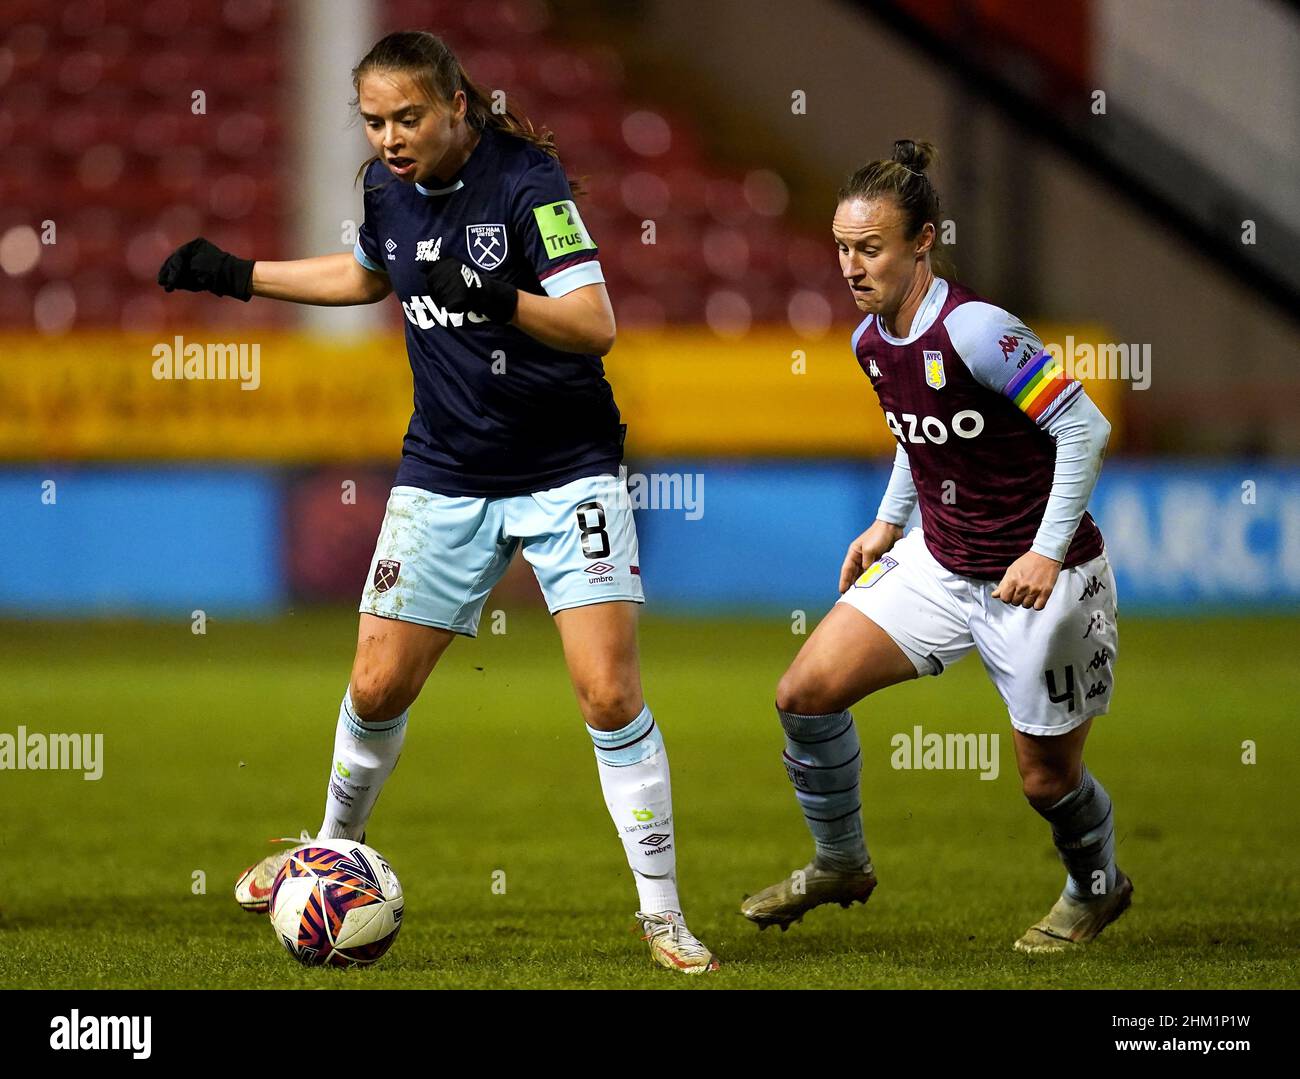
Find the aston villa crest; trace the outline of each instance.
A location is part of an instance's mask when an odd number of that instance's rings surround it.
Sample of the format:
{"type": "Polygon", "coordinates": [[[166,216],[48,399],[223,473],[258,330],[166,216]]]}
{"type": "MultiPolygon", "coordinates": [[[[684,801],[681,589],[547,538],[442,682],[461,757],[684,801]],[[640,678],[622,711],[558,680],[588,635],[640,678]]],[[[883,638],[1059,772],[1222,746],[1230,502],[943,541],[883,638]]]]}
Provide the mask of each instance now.
{"type": "Polygon", "coordinates": [[[898,566],[897,560],[887,554],[883,556],[866,569],[855,583],[854,587],[861,588],[871,588],[882,576],[898,566]]]}
{"type": "Polygon", "coordinates": [[[933,350],[924,350],[923,355],[926,381],[929,386],[936,389],[942,388],[946,383],[946,378],[941,351],[933,350]]]}
{"type": "Polygon", "coordinates": [[[505,226],[501,224],[475,224],[466,226],[466,243],[471,258],[479,267],[486,271],[493,271],[505,261],[507,250],[507,238],[505,226]]]}

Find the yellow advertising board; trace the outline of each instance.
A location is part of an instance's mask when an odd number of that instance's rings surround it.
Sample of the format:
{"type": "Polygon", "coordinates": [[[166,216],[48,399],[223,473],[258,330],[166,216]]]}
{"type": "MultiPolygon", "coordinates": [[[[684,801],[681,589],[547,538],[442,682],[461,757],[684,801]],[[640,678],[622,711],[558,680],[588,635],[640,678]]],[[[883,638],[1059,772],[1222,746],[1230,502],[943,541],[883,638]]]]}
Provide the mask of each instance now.
{"type": "MultiPolygon", "coordinates": [[[[13,461],[198,459],[301,463],[396,460],[412,406],[412,383],[403,341],[394,335],[375,335],[352,341],[259,331],[255,340],[226,342],[210,327],[166,338],[92,332],[52,338],[29,334],[0,334],[0,459],[13,461]]],[[[893,443],[869,383],[849,350],[850,326],[809,344],[784,327],[758,327],[739,340],[724,340],[701,326],[653,332],[622,331],[605,367],[628,428],[628,453],[640,456],[882,456],[892,452],[893,443]]],[[[1087,380],[1089,392],[1115,427],[1111,448],[1119,444],[1121,382],[1087,380]]],[[[1107,339],[1100,327],[1037,325],[1044,341],[1100,342],[1107,339]]]]}

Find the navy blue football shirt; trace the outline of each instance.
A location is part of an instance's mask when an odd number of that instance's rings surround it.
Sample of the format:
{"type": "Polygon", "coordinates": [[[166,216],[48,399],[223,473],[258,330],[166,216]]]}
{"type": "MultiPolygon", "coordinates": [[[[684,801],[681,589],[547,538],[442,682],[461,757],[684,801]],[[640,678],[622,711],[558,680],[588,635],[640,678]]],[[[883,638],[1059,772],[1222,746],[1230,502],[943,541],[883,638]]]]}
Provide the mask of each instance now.
{"type": "Polygon", "coordinates": [[[406,343],[414,378],[414,410],[403,444],[403,456],[395,482],[446,494],[494,497],[538,492],[587,476],[617,473],[622,456],[623,427],[599,357],[551,349],[514,326],[491,324],[476,313],[443,309],[427,292],[421,266],[450,254],[481,272],[529,292],[557,297],[603,279],[595,244],[583,224],[561,163],[526,141],[491,129],[485,130],[461,170],[444,185],[432,188],[395,180],[380,161],[365,171],[364,220],[353,254],[365,268],[388,275],[406,318],[406,343]]]}

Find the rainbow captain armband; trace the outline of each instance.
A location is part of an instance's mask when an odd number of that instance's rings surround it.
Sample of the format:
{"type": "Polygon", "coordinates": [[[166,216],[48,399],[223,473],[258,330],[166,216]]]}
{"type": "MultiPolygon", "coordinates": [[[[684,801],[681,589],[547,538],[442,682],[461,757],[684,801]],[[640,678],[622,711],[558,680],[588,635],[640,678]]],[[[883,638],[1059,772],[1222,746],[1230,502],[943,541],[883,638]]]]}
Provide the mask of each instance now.
{"type": "Polygon", "coordinates": [[[1061,364],[1046,349],[1042,349],[1013,378],[1003,391],[1027,416],[1036,422],[1048,412],[1057,401],[1081,385],[1066,374],[1061,364]]]}

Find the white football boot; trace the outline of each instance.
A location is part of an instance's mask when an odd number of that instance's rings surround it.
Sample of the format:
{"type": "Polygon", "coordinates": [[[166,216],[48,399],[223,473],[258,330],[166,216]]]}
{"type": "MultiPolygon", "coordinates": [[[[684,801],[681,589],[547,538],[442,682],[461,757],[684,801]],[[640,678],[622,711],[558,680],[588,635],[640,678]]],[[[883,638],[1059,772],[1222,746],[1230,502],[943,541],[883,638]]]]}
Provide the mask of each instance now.
{"type": "Polygon", "coordinates": [[[699,974],[719,969],[719,962],[706,946],[695,937],[687,927],[680,912],[666,911],[659,913],[638,912],[634,915],[639,919],[644,931],[643,939],[648,941],[652,957],[659,965],[688,974],[699,974]]]}
{"type": "Polygon", "coordinates": [[[855,872],[818,868],[814,862],[753,895],[745,898],[741,907],[741,914],[762,929],[778,924],[784,932],[792,924],[800,921],[807,912],[822,904],[837,903],[846,908],[857,902],[866,903],[878,883],[870,862],[855,872]]]}
{"type": "Polygon", "coordinates": [[[272,843],[285,843],[290,845],[265,857],[245,870],[236,881],[234,892],[236,900],[242,909],[251,913],[268,914],[272,888],[279,871],[294,851],[311,842],[315,838],[304,829],[298,837],[280,837],[268,841],[272,843]]]}
{"type": "Polygon", "coordinates": [[[1028,930],[1014,944],[1015,950],[1033,954],[1073,951],[1096,938],[1105,927],[1120,917],[1129,907],[1134,889],[1129,878],[1117,867],[1115,885],[1109,893],[1092,900],[1079,901],[1063,893],[1046,917],[1028,930]]]}

